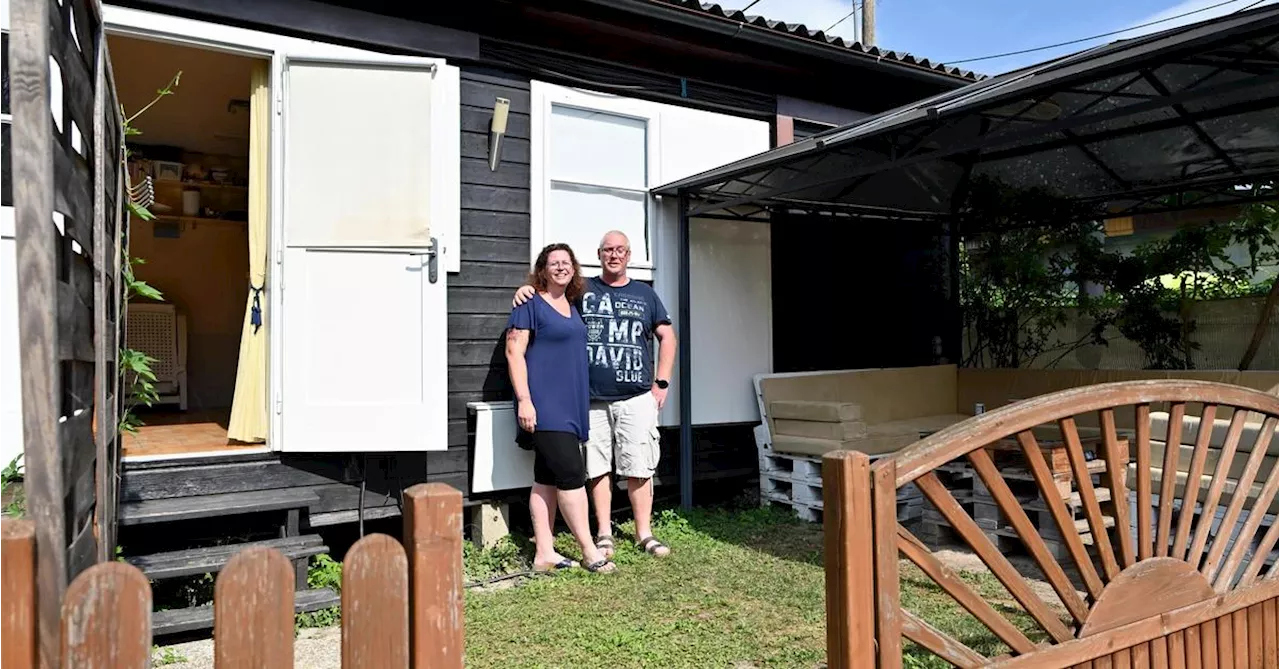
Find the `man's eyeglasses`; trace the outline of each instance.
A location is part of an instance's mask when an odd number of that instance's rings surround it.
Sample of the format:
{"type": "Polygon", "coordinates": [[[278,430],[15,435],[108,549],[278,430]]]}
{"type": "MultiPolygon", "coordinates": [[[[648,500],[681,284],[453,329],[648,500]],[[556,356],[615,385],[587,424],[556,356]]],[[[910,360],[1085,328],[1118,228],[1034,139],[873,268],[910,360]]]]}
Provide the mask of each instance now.
{"type": "Polygon", "coordinates": [[[624,257],[629,254],[630,248],[625,246],[618,247],[603,247],[599,249],[602,255],[613,256],[624,257]]]}

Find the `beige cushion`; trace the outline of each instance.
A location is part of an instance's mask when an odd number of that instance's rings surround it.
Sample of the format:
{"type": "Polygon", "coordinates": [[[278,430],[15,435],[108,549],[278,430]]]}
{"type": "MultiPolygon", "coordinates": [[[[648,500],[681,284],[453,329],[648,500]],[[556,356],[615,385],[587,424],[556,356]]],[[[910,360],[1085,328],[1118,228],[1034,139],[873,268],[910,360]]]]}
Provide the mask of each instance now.
{"type": "Polygon", "coordinates": [[[939,431],[970,417],[962,414],[942,414],[884,422],[868,425],[868,435],[874,437],[895,435],[908,433],[917,435],[917,440],[923,435],[939,431]]]}
{"type": "Polygon", "coordinates": [[[783,419],[832,422],[861,420],[861,407],[856,404],[843,402],[811,401],[788,401],[775,401],[770,404],[770,415],[776,421],[783,419]]]}
{"type": "Polygon", "coordinates": [[[867,437],[867,425],[861,421],[826,422],[805,420],[775,419],[774,424],[776,432],[780,435],[836,440],[840,441],[867,437]]]}
{"type": "Polygon", "coordinates": [[[919,440],[916,434],[907,434],[877,436],[843,441],[780,435],[773,437],[773,448],[776,452],[816,456],[821,456],[831,451],[840,450],[856,450],[872,455],[894,453],[919,440]]]}
{"type": "MultiPolygon", "coordinates": [[[[1263,479],[1260,477],[1250,488],[1246,500],[1242,516],[1248,513],[1256,501],[1261,491],[1263,479]]],[[[1230,504],[1237,482],[1229,479],[1225,484],[1218,505],[1224,508],[1230,504]]],[[[1174,491],[1175,498],[1182,499],[1186,488],[1188,472],[1184,471],[1178,471],[1174,491]]],[[[1152,486],[1152,494],[1158,498],[1161,489],[1162,473],[1160,468],[1153,466],[1151,470],[1152,486]]],[[[1197,496],[1197,502],[1203,502],[1212,480],[1212,476],[1201,476],[1201,489],[1197,496]]],[[[1136,466],[1131,463],[1128,468],[1127,479],[1127,485],[1130,490],[1136,489],[1136,466]]],[[[1280,505],[1280,500],[1273,496],[1267,513],[1276,514],[1280,505]]]]}
{"type": "MultiPolygon", "coordinates": [[[[1210,439],[1210,446],[1221,448],[1224,444],[1230,421],[1229,411],[1225,408],[1219,410],[1216,416],[1210,439]]],[[[1238,446],[1239,451],[1247,452],[1251,450],[1258,437],[1262,421],[1246,421],[1238,446]]],[[[1151,437],[1163,441],[1168,439],[1169,417],[1168,412],[1151,412],[1151,437]]],[[[1200,416],[1184,415],[1180,441],[1184,444],[1194,445],[1197,438],[1200,426],[1200,416]]],[[[1273,431],[1271,441],[1267,444],[1268,456],[1280,456],[1280,435],[1273,431]]]]}

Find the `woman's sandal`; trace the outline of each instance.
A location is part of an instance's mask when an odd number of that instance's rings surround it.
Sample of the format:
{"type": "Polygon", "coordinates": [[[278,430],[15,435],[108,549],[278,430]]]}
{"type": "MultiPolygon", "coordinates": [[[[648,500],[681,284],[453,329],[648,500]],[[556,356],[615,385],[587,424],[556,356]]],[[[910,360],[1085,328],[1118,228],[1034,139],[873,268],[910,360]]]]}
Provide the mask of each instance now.
{"type": "Polygon", "coordinates": [[[650,555],[657,557],[664,557],[670,554],[671,549],[659,541],[654,536],[650,536],[637,542],[637,548],[650,555]]]}
{"type": "Polygon", "coordinates": [[[609,558],[613,557],[615,550],[612,535],[599,535],[596,539],[595,544],[596,548],[601,551],[605,558],[609,558]]]}
{"type": "Polygon", "coordinates": [[[568,558],[565,558],[554,564],[549,565],[545,564],[543,565],[533,564],[533,572],[545,573],[563,570],[573,568],[578,566],[578,562],[568,558]]]}
{"type": "Polygon", "coordinates": [[[585,564],[584,568],[591,573],[612,573],[616,571],[616,567],[612,561],[606,558],[589,564],[585,564]]]}

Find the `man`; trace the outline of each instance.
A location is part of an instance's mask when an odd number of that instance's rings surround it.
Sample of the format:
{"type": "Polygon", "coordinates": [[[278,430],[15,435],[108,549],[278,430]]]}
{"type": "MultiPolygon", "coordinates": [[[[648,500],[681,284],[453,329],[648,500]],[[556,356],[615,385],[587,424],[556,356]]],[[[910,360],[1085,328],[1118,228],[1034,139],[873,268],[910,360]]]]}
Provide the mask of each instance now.
{"type": "MultiPolygon", "coordinates": [[[[607,558],[614,554],[611,517],[611,471],[626,478],[635,524],[637,547],[652,556],[667,556],[671,549],[652,536],[651,521],[653,498],[652,478],[659,460],[658,416],[666,400],[677,348],[676,336],[667,311],[654,290],[646,284],[628,279],[626,272],[631,253],[628,237],[618,230],[605,233],[597,252],[603,269],[599,277],[590,277],[579,308],[588,328],[589,381],[591,398],[589,435],[586,450],[586,474],[597,523],[596,545],[607,558]],[[652,358],[652,339],[659,341],[656,373],[652,358]]],[[[516,291],[515,306],[527,301],[535,292],[527,284],[516,291]]]]}

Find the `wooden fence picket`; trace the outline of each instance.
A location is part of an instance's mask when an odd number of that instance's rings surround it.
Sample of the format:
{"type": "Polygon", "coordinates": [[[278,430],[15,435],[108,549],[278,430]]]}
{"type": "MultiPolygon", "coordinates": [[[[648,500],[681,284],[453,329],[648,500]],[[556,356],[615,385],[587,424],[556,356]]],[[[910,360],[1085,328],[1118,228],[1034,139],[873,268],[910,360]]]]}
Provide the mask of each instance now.
{"type": "Polygon", "coordinates": [[[275,549],[256,547],[243,550],[230,560],[217,579],[214,598],[215,627],[214,632],[216,669],[255,669],[263,667],[292,667],[294,663],[294,607],[295,573],[291,562],[275,549]]]}
{"type": "Polygon", "coordinates": [[[456,489],[441,482],[414,485],[404,491],[404,543],[408,556],[410,572],[411,614],[411,656],[414,669],[459,669],[463,668],[464,644],[462,561],[462,494],[456,489]]]}
{"type": "Polygon", "coordinates": [[[6,669],[33,669],[36,665],[37,615],[35,583],[35,528],[30,520],[4,518],[0,523],[0,581],[3,597],[0,601],[0,618],[3,622],[3,643],[0,647],[0,665],[6,669]]]}
{"type": "Polygon", "coordinates": [[[81,573],[67,588],[61,608],[61,666],[65,669],[146,669],[150,666],[152,597],[150,582],[136,567],[122,562],[105,562],[93,566],[81,573]]]}
{"type": "Polygon", "coordinates": [[[349,669],[376,667],[391,669],[407,669],[409,665],[409,610],[408,563],[405,550],[401,544],[385,534],[371,534],[359,540],[348,552],[343,564],[342,611],[342,667],[349,669]]]}
{"type": "MultiPolygon", "coordinates": [[[[348,551],[343,568],[342,614],[342,666],[347,669],[462,668],[464,659],[462,539],[462,494],[451,486],[436,483],[413,486],[405,491],[404,544],[382,533],[362,538],[348,551]]],[[[146,669],[152,661],[152,595],[150,583],[138,568],[123,562],[103,562],[84,571],[70,584],[60,604],[60,627],[51,656],[41,656],[38,622],[36,522],[5,518],[0,526],[0,580],[3,584],[0,612],[3,636],[0,664],[5,669],[33,669],[38,666],[83,669],[146,669]]],[[[295,572],[289,560],[277,550],[259,547],[242,550],[230,560],[217,578],[214,600],[214,652],[216,669],[293,667],[295,572]]]]}

